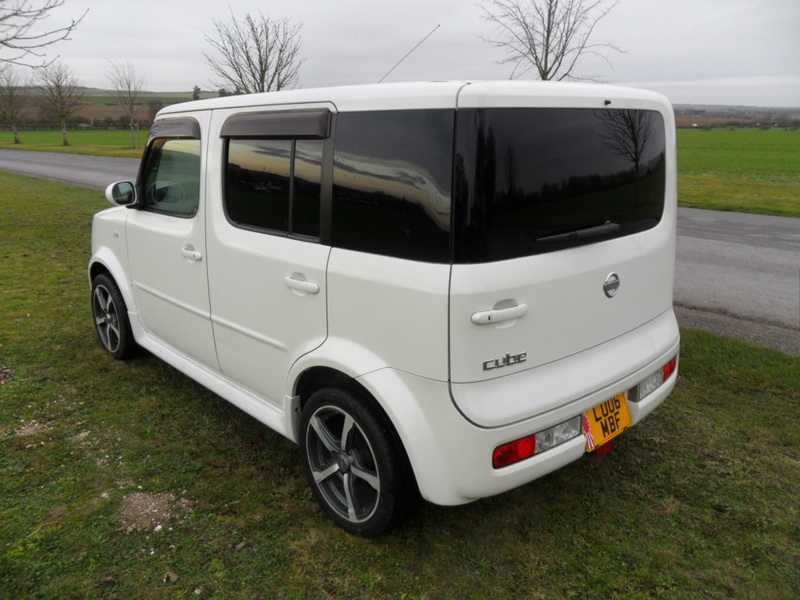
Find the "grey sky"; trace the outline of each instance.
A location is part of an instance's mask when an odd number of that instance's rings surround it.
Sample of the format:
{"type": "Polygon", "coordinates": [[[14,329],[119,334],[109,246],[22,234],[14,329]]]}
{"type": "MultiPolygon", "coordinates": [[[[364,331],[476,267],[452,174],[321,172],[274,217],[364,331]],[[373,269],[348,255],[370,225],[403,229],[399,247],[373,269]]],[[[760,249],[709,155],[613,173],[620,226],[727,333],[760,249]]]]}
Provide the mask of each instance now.
{"type": "MultiPolygon", "coordinates": [[[[201,53],[208,48],[203,34],[213,32],[213,18],[229,20],[231,11],[236,15],[260,11],[274,17],[290,17],[303,24],[301,55],[307,59],[300,72],[302,87],[377,82],[398,60],[437,25],[442,26],[385,80],[390,81],[445,79],[508,79],[512,66],[498,64],[499,51],[478,37],[493,32],[472,0],[407,0],[388,2],[377,0],[230,0],[218,3],[193,0],[70,0],[46,22],[49,26],[60,24],[63,18],[90,10],[71,40],[52,48],[87,87],[107,87],[108,60],[131,61],[136,71],[147,76],[147,89],[154,91],[190,90],[196,85],[208,90],[211,76],[201,53]]],[[[651,89],[664,93],[674,103],[738,104],[800,107],[800,3],[796,0],[624,0],[596,29],[593,42],[612,42],[626,52],[611,56],[612,68],[601,61],[585,60],[578,71],[613,83],[651,89]]]]}

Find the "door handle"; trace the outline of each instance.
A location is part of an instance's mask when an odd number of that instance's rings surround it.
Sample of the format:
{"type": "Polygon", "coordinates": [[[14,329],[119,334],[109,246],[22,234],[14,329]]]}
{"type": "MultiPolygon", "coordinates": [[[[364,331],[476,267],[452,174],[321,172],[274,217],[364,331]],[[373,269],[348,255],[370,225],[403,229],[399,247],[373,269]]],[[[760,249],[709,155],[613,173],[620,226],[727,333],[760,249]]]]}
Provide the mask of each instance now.
{"type": "Polygon", "coordinates": [[[479,325],[490,324],[519,318],[525,315],[528,311],[528,307],[525,303],[513,307],[502,309],[483,311],[477,312],[472,315],[471,321],[475,324],[479,325]]]}
{"type": "Polygon", "coordinates": [[[190,247],[185,247],[181,249],[181,254],[186,258],[191,260],[198,261],[202,260],[202,254],[198,251],[195,250],[190,247]]]}
{"type": "Polygon", "coordinates": [[[287,286],[292,289],[303,292],[312,294],[316,294],[319,292],[320,288],[318,284],[310,281],[296,279],[290,276],[286,276],[284,280],[287,286]]]}

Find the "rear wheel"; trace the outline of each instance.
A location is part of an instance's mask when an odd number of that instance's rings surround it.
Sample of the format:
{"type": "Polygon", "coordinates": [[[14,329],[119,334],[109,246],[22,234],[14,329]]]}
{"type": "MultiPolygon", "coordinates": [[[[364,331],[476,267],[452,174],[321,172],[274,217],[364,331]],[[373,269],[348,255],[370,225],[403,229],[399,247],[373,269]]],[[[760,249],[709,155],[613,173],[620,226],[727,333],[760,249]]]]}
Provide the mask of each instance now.
{"type": "Polygon", "coordinates": [[[407,518],[419,503],[419,493],[408,460],[395,432],[385,415],[370,406],[355,393],[337,388],[327,388],[314,393],[303,410],[301,426],[301,450],[307,477],[316,497],[329,516],[346,531],[367,537],[377,536],[407,518]]]}
{"type": "Polygon", "coordinates": [[[109,276],[102,274],[95,277],[92,282],[92,308],[96,331],[103,347],[108,353],[116,359],[121,360],[131,357],[136,353],[138,347],[133,337],[125,303],[116,283],[109,276]]]}

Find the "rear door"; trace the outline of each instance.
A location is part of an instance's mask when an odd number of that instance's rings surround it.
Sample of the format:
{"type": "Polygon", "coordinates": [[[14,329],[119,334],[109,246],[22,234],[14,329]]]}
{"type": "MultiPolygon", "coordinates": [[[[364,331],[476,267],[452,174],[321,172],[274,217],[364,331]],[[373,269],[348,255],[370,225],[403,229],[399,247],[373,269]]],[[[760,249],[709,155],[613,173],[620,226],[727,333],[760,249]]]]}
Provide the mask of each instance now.
{"type": "Polygon", "coordinates": [[[223,374],[276,406],[283,406],[286,378],[291,366],[300,356],[318,347],[327,336],[326,300],[327,296],[326,271],[330,247],[320,244],[320,208],[331,115],[329,107],[316,106],[300,109],[219,111],[215,116],[215,148],[221,167],[215,174],[213,211],[209,224],[209,274],[213,325],[220,365],[223,374]]]}
{"type": "MultiPolygon", "coordinates": [[[[674,211],[665,211],[667,159],[664,122],[657,111],[529,108],[459,110],[456,161],[465,168],[456,187],[462,194],[456,203],[456,256],[451,283],[451,379],[457,404],[460,384],[485,381],[565,360],[623,335],[652,320],[671,307],[674,260],[674,211]]],[[[531,398],[540,410],[547,408],[547,398],[531,398]]],[[[564,376],[582,377],[579,369],[564,376]]],[[[621,362],[637,359],[620,355],[621,362]]]]}

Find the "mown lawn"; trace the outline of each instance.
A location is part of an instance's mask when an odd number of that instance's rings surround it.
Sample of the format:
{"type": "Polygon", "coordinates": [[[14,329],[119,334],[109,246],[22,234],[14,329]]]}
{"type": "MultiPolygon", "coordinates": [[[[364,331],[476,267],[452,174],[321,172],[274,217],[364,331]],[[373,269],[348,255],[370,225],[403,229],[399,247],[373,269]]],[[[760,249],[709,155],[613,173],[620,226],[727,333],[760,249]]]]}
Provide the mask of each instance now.
{"type": "Polygon", "coordinates": [[[800,132],[773,128],[768,130],[752,129],[677,130],[678,143],[679,203],[684,206],[709,209],[800,217],[800,132]]]}
{"type": "Polygon", "coordinates": [[[0,598],[52,599],[297,598],[516,599],[604,598],[645,599],[704,598],[791,599],[800,597],[800,427],[800,359],[695,331],[683,331],[680,381],[673,396],[648,419],[619,438],[612,453],[602,458],[589,456],[552,475],[504,495],[453,509],[428,505],[404,528],[372,542],[347,535],[326,519],[308,491],[296,447],[150,355],[119,364],[102,353],[92,327],[85,267],[89,255],[90,215],[107,205],[98,193],[0,173],[0,426],[0,598]]]}
{"type": "Polygon", "coordinates": [[[13,134],[9,131],[0,131],[0,149],[26,150],[83,154],[99,156],[109,156],[129,158],[140,158],[148,135],[148,129],[137,131],[137,149],[133,148],[131,131],[127,130],[99,130],[69,129],[68,134],[70,145],[64,146],[61,131],[46,130],[38,131],[20,131],[21,144],[14,144],[13,134]]]}

